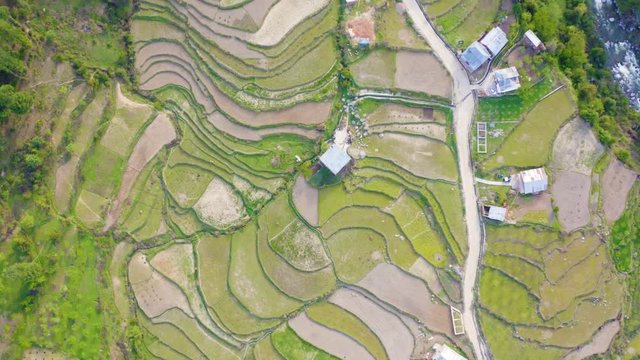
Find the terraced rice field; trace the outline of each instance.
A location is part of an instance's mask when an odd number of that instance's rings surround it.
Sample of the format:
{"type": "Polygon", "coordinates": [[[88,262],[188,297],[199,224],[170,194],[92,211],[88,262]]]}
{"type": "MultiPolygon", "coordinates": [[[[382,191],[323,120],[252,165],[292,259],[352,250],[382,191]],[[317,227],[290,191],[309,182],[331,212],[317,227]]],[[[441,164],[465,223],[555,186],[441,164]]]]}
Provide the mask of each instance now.
{"type": "Polygon", "coordinates": [[[473,41],[478,40],[489,28],[496,18],[500,9],[501,1],[497,0],[436,0],[424,5],[425,10],[430,19],[434,22],[437,28],[451,45],[459,49],[463,49],[470,45],[473,41]]]}
{"type": "Polygon", "coordinates": [[[522,349],[524,358],[539,359],[559,359],[580,347],[588,344],[601,326],[616,319],[622,307],[622,285],[608,256],[606,248],[595,234],[588,232],[574,232],[568,235],[550,230],[544,230],[529,226],[487,226],[488,245],[480,280],[481,323],[494,357],[498,359],[510,359],[514,349],[522,349]]]}
{"type": "MultiPolygon", "coordinates": [[[[449,108],[383,103],[364,108],[361,115],[371,119],[371,133],[355,138],[351,150],[357,159],[351,173],[334,186],[313,187],[307,165],[315,163],[326,126],[338,121],[337,76],[340,65],[335,33],[338,29],[338,1],[291,1],[213,2],[199,0],[143,0],[132,18],[137,74],[142,95],[153,100],[154,106],[117,84],[79,106],[78,89],[69,98],[68,123],[83,119],[83,125],[73,131],[72,153],[59,164],[56,175],[56,207],[73,212],[88,227],[98,231],[112,230],[129,240],[118,247],[111,265],[113,289],[124,326],[135,318],[143,331],[144,352],[151,358],[241,359],[251,354],[255,359],[331,359],[336,358],[391,359],[425,355],[432,335],[471,355],[468,339],[453,334],[449,305],[460,306],[460,279],[456,271],[462,265],[467,248],[449,108]]],[[[438,102],[451,96],[451,78],[403,18],[402,9],[373,4],[387,50],[371,53],[370,58],[386,53],[403,67],[424,67],[416,78],[393,67],[380,87],[396,87],[419,98],[432,97],[438,102]]]]}

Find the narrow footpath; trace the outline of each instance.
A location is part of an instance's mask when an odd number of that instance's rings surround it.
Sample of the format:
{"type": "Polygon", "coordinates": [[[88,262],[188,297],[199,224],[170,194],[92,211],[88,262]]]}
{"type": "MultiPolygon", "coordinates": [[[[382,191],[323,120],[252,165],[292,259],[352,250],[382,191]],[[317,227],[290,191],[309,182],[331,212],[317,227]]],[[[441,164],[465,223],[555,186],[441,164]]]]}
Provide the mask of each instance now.
{"type": "Polygon", "coordinates": [[[471,161],[469,141],[470,129],[475,106],[474,96],[472,92],[473,87],[466,72],[456,56],[438,35],[424,14],[416,0],[403,0],[408,14],[412,20],[417,31],[428,43],[451,75],[453,80],[454,125],[457,147],[457,151],[465,211],[465,219],[467,226],[469,251],[464,268],[463,285],[463,314],[465,331],[471,342],[477,359],[486,359],[488,354],[484,351],[473,310],[474,300],[474,288],[478,274],[481,249],[481,230],[477,205],[477,198],[474,185],[474,174],[471,161]]]}

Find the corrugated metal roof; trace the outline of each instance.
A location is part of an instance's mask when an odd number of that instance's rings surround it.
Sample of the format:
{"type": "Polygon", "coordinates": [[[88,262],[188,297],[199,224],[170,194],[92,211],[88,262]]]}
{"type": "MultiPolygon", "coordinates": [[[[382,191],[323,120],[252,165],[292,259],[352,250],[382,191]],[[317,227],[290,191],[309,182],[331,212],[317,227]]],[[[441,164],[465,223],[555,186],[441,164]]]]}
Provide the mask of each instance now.
{"type": "Polygon", "coordinates": [[[477,42],[473,42],[461,55],[461,60],[468,70],[472,72],[479,68],[483,64],[490,58],[490,55],[484,47],[484,46],[477,42]]]}
{"type": "Polygon", "coordinates": [[[501,93],[512,91],[520,88],[519,75],[515,67],[510,67],[503,69],[497,70],[494,75],[495,77],[498,92],[501,93]]]}
{"type": "Polygon", "coordinates": [[[495,27],[484,36],[479,42],[484,45],[490,51],[493,56],[497,55],[500,51],[507,43],[507,39],[506,35],[499,27],[495,27]]]}
{"type": "Polygon", "coordinates": [[[504,221],[506,217],[507,209],[503,207],[491,206],[490,205],[489,210],[487,217],[491,219],[503,222],[504,221]]]}
{"type": "Polygon", "coordinates": [[[536,47],[540,46],[542,42],[541,41],[538,37],[532,30],[527,30],[524,35],[531,43],[534,47],[536,47]]]}
{"type": "Polygon", "coordinates": [[[320,162],[326,167],[335,175],[336,175],[351,161],[351,157],[343,149],[336,145],[332,145],[325,153],[320,156],[320,162]]]}

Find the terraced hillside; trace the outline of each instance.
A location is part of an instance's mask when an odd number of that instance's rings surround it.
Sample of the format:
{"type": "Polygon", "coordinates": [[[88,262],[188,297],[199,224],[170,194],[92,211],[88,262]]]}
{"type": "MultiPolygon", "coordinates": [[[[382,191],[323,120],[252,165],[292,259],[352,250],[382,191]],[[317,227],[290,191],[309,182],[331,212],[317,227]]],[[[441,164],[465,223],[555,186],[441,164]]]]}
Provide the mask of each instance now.
{"type": "MultiPolygon", "coordinates": [[[[317,358],[402,359],[426,354],[435,342],[444,342],[473,357],[467,338],[453,333],[450,306],[461,307],[460,271],[467,248],[452,135],[451,110],[442,104],[451,92],[450,78],[395,8],[381,9],[378,16],[389,51],[398,51],[398,62],[420,63],[425,55],[443,80],[428,78],[412,91],[433,95],[434,101],[419,100],[406,104],[365,100],[348,104],[367,122],[370,132],[362,133],[362,120],[334,109],[338,94],[339,50],[336,40],[340,28],[337,2],[275,1],[226,4],[204,1],[142,0],[132,22],[140,89],[156,106],[134,103],[119,94],[116,114],[92,151],[102,157],[82,163],[98,164],[94,177],[84,175],[74,211],[90,226],[132,237],[138,245],[120,243],[112,264],[116,302],[123,318],[138,322],[144,334],[144,350],[150,357],[229,359],[317,358]],[[318,187],[313,175],[318,150],[325,149],[325,130],[337,128],[355,139],[349,151],[356,160],[352,172],[335,185],[318,187]],[[107,158],[100,148],[123,149],[108,144],[124,139],[118,116],[122,103],[147,120],[127,146],[127,161],[107,158]],[[402,159],[399,150],[417,154],[415,159],[402,159]],[[119,172],[113,172],[108,161],[118,162],[119,172]],[[116,179],[111,187],[103,183],[112,178],[116,179]],[[135,308],[126,307],[128,297],[135,308]]],[[[406,82],[407,73],[394,76],[406,82]]]]}

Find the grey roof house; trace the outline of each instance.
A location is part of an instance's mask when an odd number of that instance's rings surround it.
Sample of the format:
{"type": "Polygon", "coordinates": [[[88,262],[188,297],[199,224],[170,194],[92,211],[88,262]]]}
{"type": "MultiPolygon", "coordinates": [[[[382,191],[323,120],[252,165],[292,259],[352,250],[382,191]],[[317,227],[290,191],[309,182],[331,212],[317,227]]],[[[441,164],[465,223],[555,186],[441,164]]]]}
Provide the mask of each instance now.
{"type": "Polygon", "coordinates": [[[491,52],[492,56],[496,56],[504,46],[506,46],[508,40],[506,35],[499,27],[495,27],[486,34],[479,42],[483,45],[491,52]]]}
{"type": "Polygon", "coordinates": [[[486,62],[491,56],[484,46],[477,42],[474,42],[463,52],[460,58],[461,61],[470,72],[474,72],[476,70],[486,62]]]}

